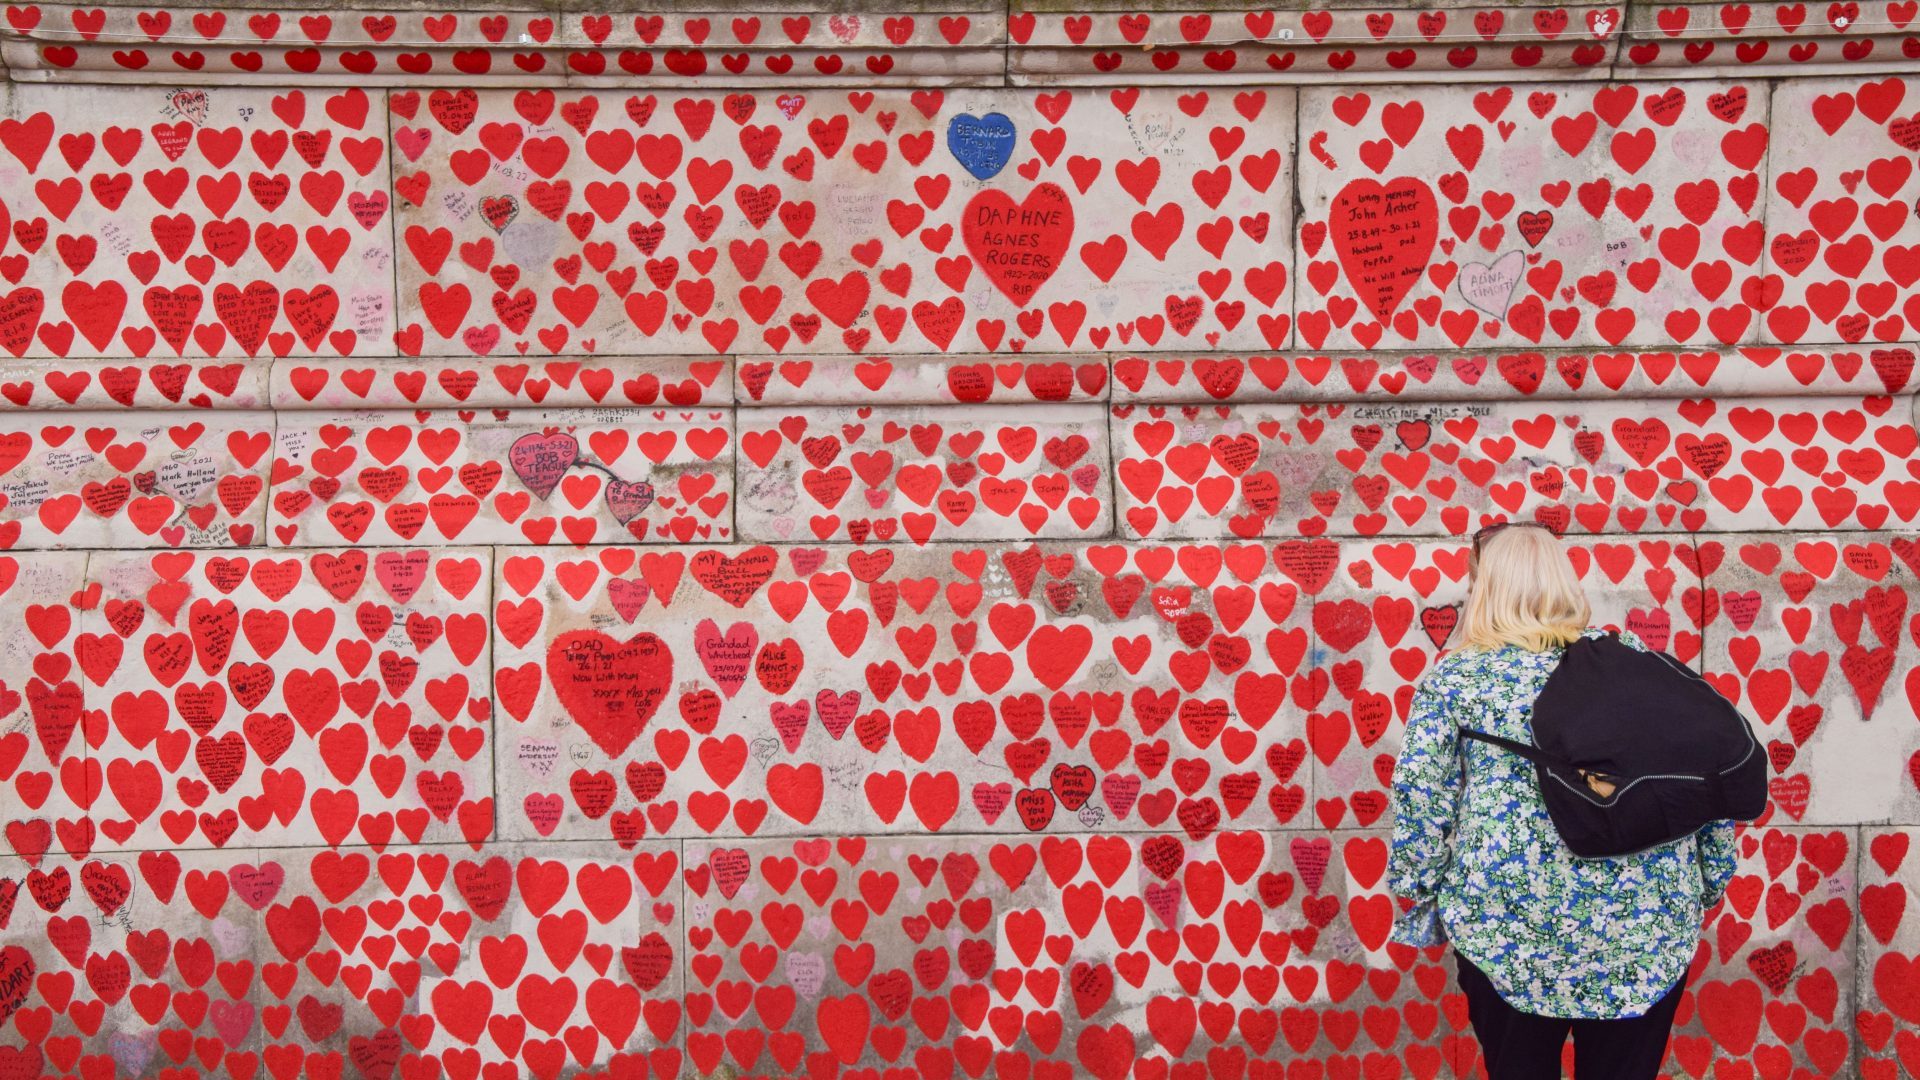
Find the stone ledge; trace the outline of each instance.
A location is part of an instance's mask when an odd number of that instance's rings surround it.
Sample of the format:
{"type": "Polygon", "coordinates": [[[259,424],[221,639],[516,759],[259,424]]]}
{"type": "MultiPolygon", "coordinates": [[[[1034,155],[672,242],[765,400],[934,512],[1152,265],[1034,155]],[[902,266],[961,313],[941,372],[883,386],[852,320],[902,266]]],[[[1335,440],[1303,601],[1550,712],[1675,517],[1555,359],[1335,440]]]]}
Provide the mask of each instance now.
{"type": "Polygon", "coordinates": [[[1916,389],[1915,348],[1909,344],[1651,350],[1528,349],[1358,352],[1285,350],[1272,352],[949,354],[642,356],[473,357],[264,357],[244,359],[19,359],[0,364],[0,416],[33,411],[181,411],[570,408],[712,408],[815,405],[910,406],[1067,403],[1224,404],[1307,402],[1591,401],[1678,398],[1852,397],[1862,395],[1912,395],[1916,389]]]}
{"type": "Polygon", "coordinates": [[[0,56],[12,81],[90,81],[163,84],[550,85],[1020,85],[1140,83],[1435,82],[1629,78],[1653,73],[1708,76],[1905,72],[1920,61],[1920,22],[1897,0],[1808,11],[1799,5],[1631,4],[1331,4],[1247,10],[1102,4],[1096,13],[1028,0],[1008,5],[952,0],[939,4],[898,3],[885,12],[824,11],[812,4],[778,4],[763,14],[742,15],[685,4],[542,5],[433,11],[399,6],[345,16],[300,2],[267,6],[172,7],[12,5],[0,30],[0,56]]]}
{"type": "MultiPolygon", "coordinates": [[[[737,354],[734,401],[741,406],[827,404],[890,405],[1108,401],[1118,404],[1207,404],[1304,402],[1581,401],[1713,397],[1905,395],[1915,390],[1914,348],[1903,343],[1865,346],[1755,346],[1700,350],[1510,349],[1399,351],[1278,350],[1262,352],[941,354],[888,354],[798,357],[737,354]]],[[[294,404],[276,397],[277,408],[294,404]]]]}

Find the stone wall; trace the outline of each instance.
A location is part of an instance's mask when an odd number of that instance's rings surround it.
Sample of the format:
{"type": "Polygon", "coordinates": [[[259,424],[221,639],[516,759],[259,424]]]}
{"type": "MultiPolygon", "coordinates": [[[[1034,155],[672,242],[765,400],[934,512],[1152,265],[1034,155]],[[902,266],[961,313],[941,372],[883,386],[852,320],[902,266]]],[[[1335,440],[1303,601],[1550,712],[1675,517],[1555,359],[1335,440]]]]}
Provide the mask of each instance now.
{"type": "Polygon", "coordinates": [[[1543,519],[1564,531],[1597,613],[1697,667],[1752,718],[1772,757],[1771,808],[1740,834],[1741,872],[1707,920],[1667,1073],[1713,1079],[1920,1075],[1920,742],[1920,469],[1913,409],[1920,301],[1920,77],[1913,2],[1078,11],[966,1],[937,10],[334,10],[9,6],[0,43],[0,623],[0,1039],[0,1077],[984,1077],[1471,1077],[1478,1057],[1444,953],[1389,944],[1386,791],[1412,688],[1452,641],[1471,530],[1496,519],[1543,519]]]}

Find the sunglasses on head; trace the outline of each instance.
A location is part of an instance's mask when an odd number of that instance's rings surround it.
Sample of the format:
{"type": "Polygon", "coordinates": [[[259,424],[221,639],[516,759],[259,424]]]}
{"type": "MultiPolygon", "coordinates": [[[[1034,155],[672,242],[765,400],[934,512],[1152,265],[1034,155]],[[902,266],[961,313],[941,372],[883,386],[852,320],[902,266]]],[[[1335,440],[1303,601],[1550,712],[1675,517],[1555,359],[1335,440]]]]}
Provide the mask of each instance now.
{"type": "Polygon", "coordinates": [[[1485,540],[1502,530],[1511,527],[1534,528],[1543,529],[1556,536],[1557,532],[1544,523],[1532,521],[1497,522],[1484,527],[1472,533],[1471,540],[1473,553],[1477,556],[1485,540]]]}

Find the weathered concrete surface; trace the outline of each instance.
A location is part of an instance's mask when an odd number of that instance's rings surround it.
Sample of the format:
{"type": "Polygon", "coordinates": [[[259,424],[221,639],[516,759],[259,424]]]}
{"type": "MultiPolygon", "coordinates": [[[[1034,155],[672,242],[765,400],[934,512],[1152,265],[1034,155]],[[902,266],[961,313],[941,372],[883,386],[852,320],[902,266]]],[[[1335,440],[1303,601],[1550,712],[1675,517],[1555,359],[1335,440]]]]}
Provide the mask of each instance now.
{"type": "Polygon", "coordinates": [[[0,1077],[735,1077],[744,1075],[1473,1077],[1478,1055],[1445,953],[1388,944],[1387,788],[1414,687],[1456,642],[1470,532],[1498,520],[1557,525],[1601,624],[1626,627],[1703,673],[1751,718],[1773,768],[1766,815],[1739,831],[1740,872],[1705,926],[1666,1069],[1678,1077],[1900,1076],[1920,1070],[1912,834],[1920,819],[1915,400],[1916,108],[1914,11],[1878,0],[1811,8],[1436,5],[1266,12],[972,3],[901,9],[341,11],[14,5],[0,34],[0,321],[0,1077]]]}
{"type": "Polygon", "coordinates": [[[1884,394],[1862,398],[1656,399],[1569,403],[1473,402],[1391,405],[1348,403],[1254,406],[1114,406],[1119,519],[1126,535],[1148,537],[1458,534],[1500,515],[1537,519],[1573,533],[1881,527],[1911,521],[1920,510],[1920,485],[1909,471],[1890,469],[1913,454],[1913,421],[1884,394]]]}
{"type": "Polygon", "coordinates": [[[1146,90],[1111,100],[1057,93],[925,89],[882,106],[861,95],[756,94],[729,97],[589,94],[565,101],[503,92],[395,95],[393,133],[403,257],[399,278],[402,349],[418,355],[484,355],[517,348],[645,353],[952,351],[1126,347],[1270,347],[1286,343],[1290,331],[1291,207],[1283,188],[1293,152],[1294,92],[1283,89],[1188,95],[1146,90]],[[710,246],[722,227],[745,246],[710,246]]]}

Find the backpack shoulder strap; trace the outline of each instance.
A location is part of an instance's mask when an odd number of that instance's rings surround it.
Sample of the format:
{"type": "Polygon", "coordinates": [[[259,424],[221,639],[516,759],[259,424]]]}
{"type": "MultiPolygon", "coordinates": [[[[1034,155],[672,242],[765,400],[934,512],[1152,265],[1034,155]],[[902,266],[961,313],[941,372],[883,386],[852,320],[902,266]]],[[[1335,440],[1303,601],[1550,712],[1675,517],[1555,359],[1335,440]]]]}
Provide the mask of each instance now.
{"type": "MultiPolygon", "coordinates": [[[[1575,771],[1576,767],[1568,760],[1543,750],[1537,746],[1461,726],[1455,729],[1459,735],[1478,740],[1507,750],[1537,764],[1555,768],[1565,772],[1575,771]]],[[[1618,631],[1606,631],[1606,635],[1618,640],[1618,631]]],[[[1579,640],[1587,640],[1584,635],[1579,640]]]]}
{"type": "Polygon", "coordinates": [[[1460,735],[1488,743],[1510,751],[1538,764],[1542,764],[1569,771],[1574,767],[1564,759],[1544,751],[1535,746],[1473,729],[1462,727],[1457,729],[1460,735]]]}

